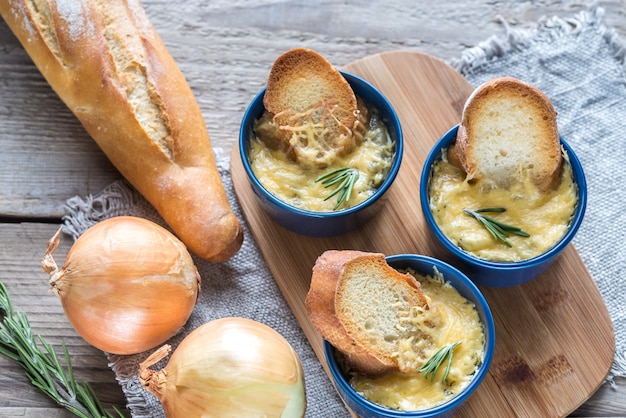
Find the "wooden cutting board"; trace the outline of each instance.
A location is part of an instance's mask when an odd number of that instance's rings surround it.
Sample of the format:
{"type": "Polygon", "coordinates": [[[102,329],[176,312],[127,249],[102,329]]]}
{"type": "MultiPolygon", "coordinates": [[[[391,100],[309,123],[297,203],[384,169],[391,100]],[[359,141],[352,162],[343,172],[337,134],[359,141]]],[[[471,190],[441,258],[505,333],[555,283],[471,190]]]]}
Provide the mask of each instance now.
{"type": "MultiPolygon", "coordinates": [[[[422,214],[419,199],[420,172],[427,154],[437,139],[459,121],[464,102],[473,89],[463,77],[444,62],[433,57],[415,52],[394,51],[371,56],[350,64],[343,68],[370,81],[386,95],[398,113],[401,121],[405,140],[405,149],[401,169],[393,186],[388,193],[386,205],[375,219],[358,231],[334,238],[311,238],[292,233],[279,226],[263,213],[248,183],[237,146],[232,150],[231,169],[235,191],[253,235],[280,288],[325,368],[321,337],[307,319],[304,302],[309,286],[312,266],[319,255],[327,249],[355,249],[386,254],[413,253],[430,255],[445,258],[430,241],[422,214]]],[[[481,288],[492,310],[496,328],[496,349],[489,375],[459,413],[460,417],[514,416],[545,417],[565,416],[574,410],[592,395],[607,376],[613,361],[615,345],[612,324],[605,304],[595,284],[574,247],[570,245],[548,271],[532,282],[512,288],[481,288]]]]}

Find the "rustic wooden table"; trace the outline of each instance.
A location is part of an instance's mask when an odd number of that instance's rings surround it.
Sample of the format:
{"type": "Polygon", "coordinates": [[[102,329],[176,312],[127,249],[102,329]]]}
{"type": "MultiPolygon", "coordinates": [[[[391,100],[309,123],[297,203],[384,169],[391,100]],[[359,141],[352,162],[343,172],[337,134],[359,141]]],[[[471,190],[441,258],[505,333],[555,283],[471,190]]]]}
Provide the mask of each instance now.
{"type": "MultiPolygon", "coordinates": [[[[569,17],[587,8],[586,2],[565,0],[517,1],[490,0],[419,2],[404,0],[369,1],[247,0],[181,1],[143,0],[142,4],[194,90],[205,116],[216,155],[220,159],[228,158],[238,131],[239,122],[248,101],[263,85],[272,62],[281,53],[294,46],[306,46],[318,50],[338,67],[377,52],[401,49],[421,51],[448,60],[459,57],[463,50],[505,30],[501,18],[514,28],[533,27],[541,16],[569,17]]],[[[0,150],[0,260],[0,280],[6,284],[17,309],[27,312],[36,332],[55,344],[65,341],[73,360],[76,376],[91,383],[104,403],[124,406],[125,400],[103,353],[85,343],[71,328],[56,297],[47,292],[47,278],[40,267],[47,241],[59,226],[64,204],[69,197],[93,194],[120,177],[79,123],[48,86],[4,22],[0,21],[0,150]]],[[[64,417],[70,415],[32,387],[19,367],[8,359],[0,357],[0,417],[64,417]]],[[[571,416],[626,416],[626,379],[616,379],[617,390],[606,384],[571,416]]],[[[605,22],[626,40],[626,0],[598,1],[606,11],[605,22]]],[[[56,258],[61,261],[71,245],[66,237],[57,252],[56,258]]]]}

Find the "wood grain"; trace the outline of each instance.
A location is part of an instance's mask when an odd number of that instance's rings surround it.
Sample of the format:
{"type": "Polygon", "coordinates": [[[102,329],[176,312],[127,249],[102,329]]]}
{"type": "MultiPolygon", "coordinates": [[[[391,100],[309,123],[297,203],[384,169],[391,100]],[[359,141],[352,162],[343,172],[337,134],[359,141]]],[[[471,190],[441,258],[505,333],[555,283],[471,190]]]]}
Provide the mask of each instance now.
{"type": "MultiPolygon", "coordinates": [[[[192,87],[205,117],[217,158],[228,158],[246,103],[265,83],[271,64],[279,54],[294,46],[306,46],[318,50],[334,64],[340,66],[376,53],[401,49],[428,53],[447,61],[460,57],[462,52],[494,35],[504,36],[507,28],[518,29],[533,27],[542,16],[571,17],[588,8],[589,0],[473,0],[460,6],[458,0],[444,0],[433,2],[405,0],[368,1],[250,0],[187,1],[143,0],[142,5],[192,87]]],[[[63,205],[69,196],[95,194],[111,182],[121,178],[80,124],[50,88],[4,22],[0,20],[0,167],[0,217],[15,219],[58,219],[64,214],[63,205]]],[[[606,10],[606,21],[626,37],[626,0],[604,0],[597,3],[606,10]]]]}
{"type": "MultiPolygon", "coordinates": [[[[386,205],[376,218],[357,231],[339,237],[327,238],[309,238],[288,231],[271,221],[262,211],[250,187],[242,165],[238,147],[233,147],[231,162],[233,184],[251,230],[276,280],[325,368],[321,338],[308,319],[304,303],[315,259],[326,249],[353,249],[381,252],[385,254],[412,253],[442,256],[428,234],[419,201],[419,178],[426,155],[440,136],[460,120],[462,105],[473,89],[466,80],[445,63],[426,54],[396,51],[374,55],[347,65],[345,69],[373,83],[387,96],[399,115],[405,139],[405,150],[401,168],[394,184],[388,193],[386,205]]],[[[550,269],[539,278],[522,286],[499,289],[481,288],[493,312],[496,325],[496,351],[489,375],[459,415],[468,417],[483,416],[531,416],[554,417],[565,416],[574,410],[595,392],[609,372],[614,357],[614,339],[611,321],[602,297],[573,246],[569,246],[550,269]]]]}
{"type": "MultiPolygon", "coordinates": [[[[48,276],[41,268],[40,264],[45,253],[47,241],[58,230],[59,224],[26,223],[7,224],[0,224],[0,279],[6,286],[9,291],[15,311],[25,312],[29,319],[35,335],[41,335],[61,354],[61,344],[65,342],[73,364],[76,378],[90,383],[100,398],[104,405],[119,405],[123,407],[125,403],[123,394],[107,364],[107,360],[103,352],[87,344],[73,329],[66,317],[58,297],[49,291],[48,276]]],[[[4,356],[0,356],[0,417],[27,416],[56,417],[71,415],[60,408],[32,385],[18,365],[4,356]]],[[[72,242],[64,235],[54,256],[57,261],[64,260],[72,242]]]]}
{"type": "MultiPolygon", "coordinates": [[[[447,61],[460,57],[462,52],[494,35],[505,36],[507,29],[533,28],[543,16],[569,18],[588,8],[589,0],[440,0],[435,2],[406,0],[362,1],[310,0],[141,0],[142,5],[190,83],[206,119],[217,158],[227,158],[230,154],[244,109],[251,98],[264,84],[271,64],[279,54],[294,46],[306,46],[319,50],[339,67],[378,52],[401,50],[425,52],[447,61]]],[[[125,399],[103,355],[76,336],[53,295],[47,293],[46,278],[39,266],[47,241],[59,225],[67,198],[96,193],[120,176],[71,113],[49,87],[4,22],[0,20],[0,190],[0,278],[17,298],[16,306],[33,316],[35,332],[45,334],[57,344],[67,339],[78,375],[93,384],[102,400],[124,408],[125,399]]],[[[0,417],[72,417],[34,388],[12,362],[0,356],[0,417]]],[[[614,387],[605,384],[575,412],[571,416],[624,416],[626,408],[626,378],[617,378],[614,387]]],[[[605,22],[626,40],[626,0],[599,0],[597,4],[606,11],[605,22]]],[[[59,258],[70,245],[65,239],[58,252],[59,258]]],[[[367,249],[376,247],[364,238],[360,241],[367,249]]],[[[389,220],[387,225],[395,226],[399,221],[389,220]]]]}

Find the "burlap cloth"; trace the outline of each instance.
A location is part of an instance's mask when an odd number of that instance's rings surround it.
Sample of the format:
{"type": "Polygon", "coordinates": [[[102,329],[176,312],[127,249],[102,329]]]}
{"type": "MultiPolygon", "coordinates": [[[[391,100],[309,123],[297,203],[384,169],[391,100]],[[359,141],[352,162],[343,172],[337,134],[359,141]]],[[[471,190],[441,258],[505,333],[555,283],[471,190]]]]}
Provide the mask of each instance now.
{"type": "MultiPolygon", "coordinates": [[[[606,301],[615,327],[617,354],[608,382],[615,376],[626,376],[626,247],[623,242],[623,227],[626,223],[626,205],[622,192],[626,179],[626,100],[625,47],[614,32],[602,22],[603,10],[592,5],[589,10],[569,19],[555,17],[541,19],[535,28],[528,30],[507,30],[506,37],[494,37],[464,52],[461,58],[451,63],[475,86],[492,77],[506,75],[517,77],[537,86],[551,98],[557,110],[561,133],[573,147],[582,161],[587,177],[589,189],[587,215],[574,243],[606,301]]],[[[248,317],[271,326],[287,338],[301,358],[305,372],[308,404],[307,417],[349,417],[278,288],[244,222],[246,240],[239,253],[227,263],[214,264],[195,259],[203,280],[199,302],[184,330],[170,341],[175,348],[182,338],[199,325],[213,319],[230,316],[248,317]]],[[[134,215],[164,223],[150,205],[123,181],[111,185],[96,196],[70,198],[67,203],[67,215],[64,219],[64,231],[75,238],[96,222],[116,215],[134,215]]],[[[139,385],[136,374],[139,363],[147,354],[129,356],[107,356],[126,397],[133,417],[164,417],[159,401],[139,385]]],[[[239,218],[244,219],[233,191],[228,161],[219,161],[220,170],[232,204],[239,218]]]]}

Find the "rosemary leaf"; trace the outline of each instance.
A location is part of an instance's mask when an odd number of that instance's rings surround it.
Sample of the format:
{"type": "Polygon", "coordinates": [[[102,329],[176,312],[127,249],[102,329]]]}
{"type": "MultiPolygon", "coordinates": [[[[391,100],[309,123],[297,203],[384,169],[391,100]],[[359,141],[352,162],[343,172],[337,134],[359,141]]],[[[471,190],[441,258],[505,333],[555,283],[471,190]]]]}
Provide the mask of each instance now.
{"type": "Polygon", "coordinates": [[[497,207],[492,208],[485,208],[473,210],[464,208],[463,212],[468,215],[473,217],[483,225],[496,241],[498,241],[510,247],[511,245],[507,238],[511,234],[529,238],[530,234],[529,234],[518,227],[503,223],[481,213],[501,213],[505,211],[505,208],[497,207]]]}
{"type": "Polygon", "coordinates": [[[441,348],[430,357],[418,371],[420,372],[424,372],[424,377],[428,378],[430,374],[431,381],[433,381],[440,367],[447,358],[448,360],[447,365],[442,378],[442,383],[446,380],[449,374],[451,367],[454,349],[462,343],[460,341],[455,343],[446,345],[441,348]]]}
{"type": "Polygon", "coordinates": [[[0,280],[0,353],[20,364],[33,385],[38,388],[57,403],[75,415],[84,418],[104,418],[125,417],[118,408],[114,408],[117,416],[104,409],[90,385],[85,382],[77,382],[74,376],[67,348],[63,342],[62,346],[66,367],[62,365],[52,345],[48,343],[40,336],[34,337],[31,326],[25,313],[14,311],[6,286],[0,280]]]}
{"type": "Polygon", "coordinates": [[[333,209],[336,210],[340,207],[342,203],[349,201],[353,189],[355,184],[358,179],[359,175],[358,171],[353,168],[346,167],[342,168],[338,168],[318,177],[315,182],[321,182],[325,189],[338,184],[335,190],[324,199],[325,201],[337,195],[337,202],[333,209]]]}

